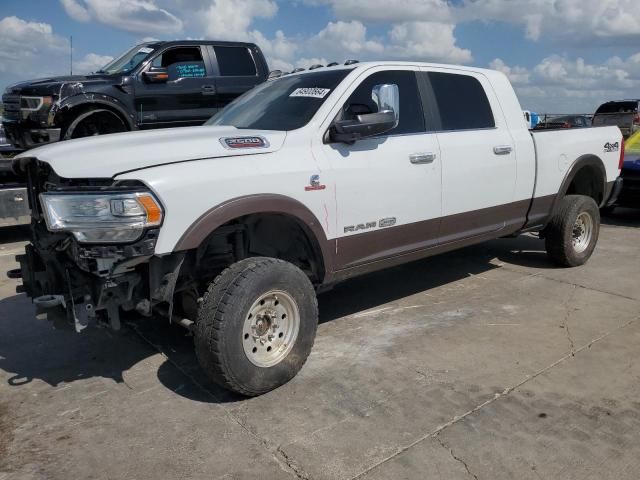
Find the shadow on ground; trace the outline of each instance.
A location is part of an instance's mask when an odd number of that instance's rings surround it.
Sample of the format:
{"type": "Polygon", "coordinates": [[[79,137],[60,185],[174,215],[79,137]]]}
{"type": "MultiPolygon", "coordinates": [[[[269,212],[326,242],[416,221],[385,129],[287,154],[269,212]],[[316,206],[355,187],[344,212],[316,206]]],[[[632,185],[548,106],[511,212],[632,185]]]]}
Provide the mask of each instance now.
{"type": "Polygon", "coordinates": [[[611,214],[602,216],[601,223],[606,225],[632,227],[640,227],[640,209],[616,208],[611,214]]]}
{"type": "MultiPolygon", "coordinates": [[[[195,401],[218,402],[234,401],[238,398],[212,384],[198,366],[193,350],[192,338],[183,329],[158,318],[138,320],[133,325],[115,333],[105,329],[91,328],[80,334],[70,331],[54,330],[47,321],[35,320],[33,307],[24,295],[14,295],[0,301],[0,368],[9,374],[8,387],[17,389],[37,378],[53,386],[94,377],[102,377],[123,383],[123,373],[138,363],[160,351],[167,358],[158,371],[158,379],[169,389],[195,401]],[[184,378],[176,373],[176,368],[191,378],[195,387],[183,388],[184,378]]],[[[525,236],[514,239],[502,239],[360,277],[338,285],[334,289],[319,296],[320,323],[336,321],[342,317],[370,309],[474,275],[480,274],[496,268],[494,259],[507,263],[544,268],[553,268],[542,251],[544,244],[536,238],[525,236]]]]}
{"type": "Polygon", "coordinates": [[[0,227],[0,245],[2,244],[18,242],[23,241],[27,241],[29,238],[29,226],[13,226],[11,227],[0,227]]]}

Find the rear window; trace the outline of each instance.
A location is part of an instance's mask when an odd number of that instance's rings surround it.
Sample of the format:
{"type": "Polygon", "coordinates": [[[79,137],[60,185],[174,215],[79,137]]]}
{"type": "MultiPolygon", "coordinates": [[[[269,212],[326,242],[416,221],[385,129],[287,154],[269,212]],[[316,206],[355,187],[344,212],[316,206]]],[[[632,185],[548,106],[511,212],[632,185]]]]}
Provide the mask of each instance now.
{"type": "Polygon", "coordinates": [[[604,104],[600,106],[596,112],[596,114],[604,114],[627,113],[638,113],[638,101],[625,101],[623,102],[609,102],[604,104]]]}
{"type": "Polygon", "coordinates": [[[477,79],[471,76],[436,72],[429,72],[428,76],[435,96],[441,122],[441,130],[446,131],[491,128],[495,127],[495,122],[490,104],[483,87],[477,79]]]}
{"type": "Polygon", "coordinates": [[[244,47],[228,47],[216,46],[214,48],[221,76],[255,76],[257,72],[253,58],[248,48],[244,47]]]}

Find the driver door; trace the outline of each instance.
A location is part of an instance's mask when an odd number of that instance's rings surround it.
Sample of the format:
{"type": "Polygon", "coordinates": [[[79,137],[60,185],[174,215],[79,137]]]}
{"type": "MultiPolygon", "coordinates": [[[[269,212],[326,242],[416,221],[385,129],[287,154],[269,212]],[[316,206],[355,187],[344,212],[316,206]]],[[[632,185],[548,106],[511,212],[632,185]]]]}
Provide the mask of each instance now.
{"type": "Polygon", "coordinates": [[[395,71],[387,68],[383,72],[376,69],[365,72],[337,112],[336,120],[347,119],[358,114],[375,113],[378,108],[372,98],[373,86],[385,84],[396,84],[399,90],[399,123],[394,129],[381,135],[360,140],[351,145],[327,140],[315,147],[326,162],[330,164],[335,185],[336,213],[336,269],[344,269],[427,248],[437,243],[441,211],[441,174],[440,153],[436,135],[427,132],[416,73],[413,69],[399,67],[395,71]]]}
{"type": "Polygon", "coordinates": [[[177,46],[165,50],[151,61],[149,68],[165,68],[169,78],[163,82],[150,82],[143,73],[138,76],[135,88],[135,101],[138,124],[142,127],[177,126],[200,125],[217,112],[217,101],[215,89],[215,80],[208,61],[207,52],[198,46],[177,46]]]}

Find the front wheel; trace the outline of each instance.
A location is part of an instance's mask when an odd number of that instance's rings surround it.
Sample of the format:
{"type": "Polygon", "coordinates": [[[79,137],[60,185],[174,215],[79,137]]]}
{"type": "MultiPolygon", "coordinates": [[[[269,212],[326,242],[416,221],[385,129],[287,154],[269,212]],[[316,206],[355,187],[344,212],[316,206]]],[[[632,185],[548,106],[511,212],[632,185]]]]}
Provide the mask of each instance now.
{"type": "Polygon", "coordinates": [[[600,214],[597,203],[590,197],[579,195],[567,195],[561,201],[546,230],[545,235],[547,254],[554,263],[566,267],[575,267],[585,264],[592,255],[598,240],[600,225],[600,214]]]}
{"type": "Polygon", "coordinates": [[[314,289],[307,276],[296,266],[278,259],[257,257],[240,261],[223,271],[209,286],[199,310],[195,330],[195,349],[200,364],[211,380],[227,389],[246,396],[253,396],[265,393],[278,387],[292,379],[303,366],[313,346],[318,320],[317,302],[314,289]]]}

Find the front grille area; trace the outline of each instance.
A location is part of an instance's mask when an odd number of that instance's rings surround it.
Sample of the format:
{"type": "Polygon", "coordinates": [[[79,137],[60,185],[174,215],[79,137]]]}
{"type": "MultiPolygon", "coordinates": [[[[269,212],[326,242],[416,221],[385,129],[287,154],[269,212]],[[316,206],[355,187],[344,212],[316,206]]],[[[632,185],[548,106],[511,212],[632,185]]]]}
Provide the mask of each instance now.
{"type": "Polygon", "coordinates": [[[2,96],[2,100],[4,111],[3,115],[4,119],[8,120],[19,121],[20,119],[20,96],[13,94],[6,94],[2,96]]]}

